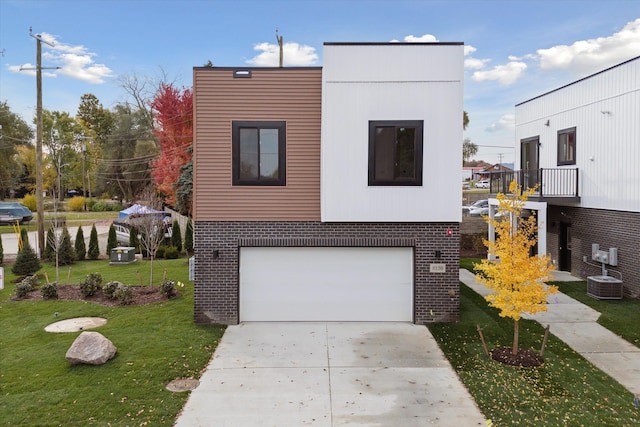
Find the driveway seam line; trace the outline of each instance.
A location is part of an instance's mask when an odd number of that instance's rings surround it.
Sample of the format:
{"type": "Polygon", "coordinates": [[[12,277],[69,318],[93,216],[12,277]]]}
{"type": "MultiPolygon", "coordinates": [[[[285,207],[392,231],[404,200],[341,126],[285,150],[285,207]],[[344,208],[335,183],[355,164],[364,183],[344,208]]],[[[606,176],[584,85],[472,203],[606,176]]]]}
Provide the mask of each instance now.
{"type": "Polygon", "coordinates": [[[333,418],[333,409],[332,405],[333,401],[332,396],[331,373],[331,366],[329,352],[328,324],[325,322],[325,335],[327,363],[328,382],[329,392],[329,398],[330,420],[330,425],[332,426],[334,425],[333,418]]]}

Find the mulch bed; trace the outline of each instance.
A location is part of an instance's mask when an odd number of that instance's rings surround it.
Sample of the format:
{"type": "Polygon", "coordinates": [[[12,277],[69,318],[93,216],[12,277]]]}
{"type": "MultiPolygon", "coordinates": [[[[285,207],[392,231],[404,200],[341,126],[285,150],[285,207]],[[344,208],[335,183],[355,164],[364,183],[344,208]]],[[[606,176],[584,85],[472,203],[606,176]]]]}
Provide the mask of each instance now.
{"type": "MultiPolygon", "coordinates": [[[[119,300],[112,300],[105,297],[101,290],[91,297],[84,297],[80,291],[79,285],[58,285],[58,300],[71,300],[92,302],[108,306],[116,306],[120,305],[119,300]]],[[[148,304],[167,300],[168,299],[161,291],[159,286],[131,286],[133,297],[133,301],[128,305],[137,305],[148,304]]],[[[18,298],[14,296],[12,299],[17,300],[44,300],[39,289],[30,292],[23,298],[18,298]]]]}
{"type": "Polygon", "coordinates": [[[519,349],[515,356],[512,352],[512,348],[508,347],[501,347],[503,348],[498,348],[491,351],[491,355],[492,359],[507,365],[527,368],[538,367],[544,363],[544,358],[534,351],[529,349],[519,349]]]}

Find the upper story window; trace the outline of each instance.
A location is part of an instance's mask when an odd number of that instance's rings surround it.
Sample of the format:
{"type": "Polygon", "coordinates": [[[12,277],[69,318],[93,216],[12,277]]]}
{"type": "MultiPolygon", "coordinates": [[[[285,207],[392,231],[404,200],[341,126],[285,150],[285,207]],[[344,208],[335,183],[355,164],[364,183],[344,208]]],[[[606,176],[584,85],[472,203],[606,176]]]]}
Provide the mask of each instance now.
{"type": "Polygon", "coordinates": [[[576,165],[576,127],[571,128],[558,131],[558,144],[557,165],[576,165]]]}
{"type": "Polygon", "coordinates": [[[423,152],[423,121],[419,120],[411,121],[369,121],[369,146],[368,185],[373,186],[422,186],[423,152]]]}
{"type": "Polygon", "coordinates": [[[232,128],[233,185],[251,185],[284,186],[286,182],[286,125],[284,121],[273,122],[233,121],[232,128]]]}

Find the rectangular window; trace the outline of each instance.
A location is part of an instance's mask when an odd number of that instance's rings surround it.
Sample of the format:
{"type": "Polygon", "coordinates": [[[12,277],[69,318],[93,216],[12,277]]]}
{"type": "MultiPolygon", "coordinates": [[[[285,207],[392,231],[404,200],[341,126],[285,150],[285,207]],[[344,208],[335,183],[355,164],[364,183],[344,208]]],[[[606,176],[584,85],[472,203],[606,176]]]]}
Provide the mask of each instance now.
{"type": "Polygon", "coordinates": [[[423,121],[417,120],[413,121],[369,121],[369,155],[368,182],[370,186],[422,186],[423,121]]]}
{"type": "Polygon", "coordinates": [[[232,128],[233,185],[255,185],[282,186],[286,184],[285,174],[286,170],[286,122],[263,122],[233,121],[232,128]]]}
{"type": "Polygon", "coordinates": [[[571,128],[558,131],[558,146],[557,165],[576,165],[576,127],[571,128]]]}

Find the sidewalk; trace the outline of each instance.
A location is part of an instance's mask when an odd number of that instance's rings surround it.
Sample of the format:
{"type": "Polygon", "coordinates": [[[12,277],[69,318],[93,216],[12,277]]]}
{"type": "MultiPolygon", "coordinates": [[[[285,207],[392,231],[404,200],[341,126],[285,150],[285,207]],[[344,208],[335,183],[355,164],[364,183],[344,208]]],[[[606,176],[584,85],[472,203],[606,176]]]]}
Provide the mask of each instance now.
{"type": "MultiPolygon", "coordinates": [[[[640,348],[633,345],[597,323],[600,313],[572,298],[559,292],[548,297],[548,311],[522,317],[536,321],[545,327],[549,325],[552,333],[588,360],[595,366],[609,375],[635,395],[640,395],[640,348]]],[[[488,288],[476,281],[474,274],[465,269],[460,269],[460,281],[484,297],[492,292],[488,288]]],[[[565,272],[554,272],[554,281],[581,281],[565,272]]]]}

